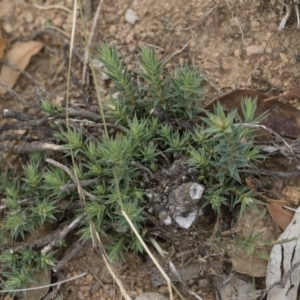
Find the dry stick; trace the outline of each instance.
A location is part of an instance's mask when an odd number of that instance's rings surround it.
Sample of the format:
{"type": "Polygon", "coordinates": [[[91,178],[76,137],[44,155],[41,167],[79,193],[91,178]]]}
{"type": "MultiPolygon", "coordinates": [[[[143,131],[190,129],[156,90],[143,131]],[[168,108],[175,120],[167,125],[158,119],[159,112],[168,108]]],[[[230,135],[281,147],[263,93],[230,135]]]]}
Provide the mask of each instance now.
{"type": "MultiPolygon", "coordinates": [[[[79,183],[81,186],[82,187],[87,187],[99,182],[100,179],[98,178],[94,179],[86,180],[79,181],[79,183]]],[[[60,187],[60,190],[63,191],[68,191],[73,190],[77,188],[77,185],[74,183],[70,184],[66,184],[60,187]]]]}
{"type": "Polygon", "coordinates": [[[67,282],[72,281],[85,276],[87,275],[87,272],[85,272],[78,275],[62,281],[47,285],[40,286],[36,287],[23,289],[9,290],[0,290],[0,293],[13,293],[33,290],[44,289],[44,288],[56,286],[67,282]]]}
{"type": "Polygon", "coordinates": [[[68,112],[68,116],[75,117],[80,117],[88,119],[93,121],[98,122],[102,120],[101,116],[99,116],[99,114],[89,111],[88,111],[81,109],[80,109],[69,108],[65,109],[65,114],[61,115],[63,114],[58,115],[56,115],[60,117],[63,116],[65,117],[68,112]]]}
{"type": "Polygon", "coordinates": [[[20,128],[24,129],[26,127],[36,127],[41,126],[51,119],[47,117],[45,118],[34,120],[32,120],[33,117],[27,118],[26,115],[21,113],[16,112],[12,110],[4,109],[3,111],[3,115],[4,117],[13,118],[18,120],[20,119],[18,118],[23,119],[22,121],[11,124],[4,124],[4,125],[0,127],[0,131],[9,130],[20,128]],[[28,118],[25,121],[24,119],[28,118]]]}
{"type": "MultiPolygon", "coordinates": [[[[188,287],[181,279],[181,277],[178,271],[172,261],[169,261],[169,265],[170,269],[175,277],[176,277],[176,281],[178,281],[182,284],[186,291],[197,299],[199,300],[203,300],[203,299],[191,290],[188,287]]],[[[153,245],[162,257],[165,258],[168,253],[169,252],[164,251],[156,241],[151,237],[150,240],[153,245]]],[[[180,294],[180,298],[184,299],[183,298],[180,294]]]]}
{"type": "Polygon", "coordinates": [[[60,233],[61,229],[62,228],[59,228],[55,230],[50,232],[50,233],[43,237],[37,239],[33,241],[28,243],[22,242],[19,244],[18,244],[13,248],[10,250],[14,253],[18,252],[24,248],[24,247],[33,248],[39,248],[43,247],[48,244],[60,233]]]}
{"type": "Polygon", "coordinates": [[[4,109],[3,113],[6,118],[9,118],[16,119],[20,121],[27,121],[32,120],[33,116],[13,110],[8,109],[4,109]]]}
{"type": "Polygon", "coordinates": [[[12,69],[18,72],[19,72],[29,79],[30,81],[34,83],[36,87],[37,87],[43,92],[49,96],[53,98],[54,97],[53,94],[49,93],[46,89],[41,86],[35,78],[26,71],[21,69],[17,66],[5,60],[1,59],[0,58],[0,63],[2,63],[12,69]]]}
{"type": "Polygon", "coordinates": [[[131,164],[138,169],[139,169],[149,174],[152,180],[154,178],[154,174],[147,168],[140,163],[136,162],[137,161],[132,161],[131,164]]]}
{"type": "Polygon", "coordinates": [[[173,300],[172,285],[174,289],[174,286],[170,279],[158,262],[151,252],[150,250],[145,243],[136,229],[134,225],[128,216],[126,212],[122,209],[122,213],[128,223],[136,236],[148,254],[151,259],[167,282],[168,288],[169,290],[170,300],[173,300]]]}
{"type": "Polygon", "coordinates": [[[93,276],[98,282],[101,286],[103,288],[104,288],[104,284],[102,283],[100,277],[99,279],[97,275],[92,268],[88,265],[87,264],[82,258],[81,260],[82,262],[92,274],[93,276]]]}
{"type": "MultiPolygon", "coordinates": [[[[126,300],[132,300],[127,293],[122,283],[119,278],[118,278],[108,262],[108,258],[107,256],[104,248],[99,235],[97,231],[95,231],[93,237],[93,233],[92,235],[92,239],[95,238],[97,241],[97,246],[99,246],[95,249],[98,250],[108,270],[114,281],[115,282],[116,282],[122,294],[122,295],[125,299],[126,300]]],[[[96,229],[92,226],[91,227],[91,231],[93,231],[96,229]]],[[[92,241],[94,242],[92,243],[96,245],[96,241],[92,241]]]]}
{"type": "Polygon", "coordinates": [[[46,143],[38,142],[33,142],[31,143],[21,143],[23,144],[19,146],[15,146],[12,150],[11,147],[11,146],[4,145],[0,145],[0,152],[4,152],[7,153],[11,151],[15,154],[28,154],[36,151],[47,150],[59,151],[63,151],[64,149],[63,147],[55,144],[46,143]]]}
{"type": "Polygon", "coordinates": [[[0,86],[1,86],[10,94],[22,104],[27,107],[38,107],[38,105],[36,104],[31,103],[26,100],[18,94],[12,89],[7,85],[1,81],[0,82],[0,86]]]}
{"type": "MultiPolygon", "coordinates": [[[[51,300],[61,298],[57,296],[61,287],[61,284],[59,284],[50,291],[48,291],[48,293],[44,296],[41,298],[44,300],[51,300]]],[[[57,277],[57,282],[59,282],[65,278],[63,275],[62,271],[61,273],[58,273],[56,277],[57,277]]],[[[39,300],[41,300],[40,298],[39,300]]]]}
{"type": "MultiPolygon", "coordinates": [[[[130,296],[127,293],[125,288],[123,284],[120,280],[116,275],[110,264],[109,264],[105,255],[101,250],[101,252],[102,258],[105,263],[106,266],[115,283],[117,283],[118,286],[122,294],[122,295],[125,299],[126,300],[132,300],[130,296]]],[[[101,243],[101,241],[98,242],[101,243]]]]}
{"type": "MultiPolygon", "coordinates": [[[[32,116],[17,112],[13,110],[4,109],[3,114],[4,112],[4,117],[13,118],[18,120],[22,120],[23,122],[16,123],[12,124],[5,124],[4,126],[0,127],[0,131],[13,129],[22,128],[30,126],[34,126],[36,127],[40,126],[49,121],[62,118],[66,116],[66,109],[64,109],[64,113],[61,113],[54,116],[50,116],[45,118],[35,120],[34,121],[32,116]],[[24,120],[27,119],[29,120],[24,120]]],[[[94,122],[98,122],[101,121],[101,116],[98,114],[88,111],[80,109],[76,109],[70,108],[68,110],[69,116],[78,118],[82,118],[90,120],[94,122]]],[[[122,129],[117,126],[114,127],[119,130],[123,131],[122,129]]],[[[112,128],[115,125],[111,125],[112,128]]],[[[96,125],[100,125],[102,124],[98,124],[96,125]]]]}
{"type": "Polygon", "coordinates": [[[84,57],[83,68],[82,79],[82,83],[85,84],[85,79],[87,68],[88,60],[88,48],[90,45],[94,36],[95,31],[97,23],[98,18],[100,13],[103,1],[104,0],[100,0],[95,14],[90,32],[88,43],[86,46],[84,57]]]}
{"type": "Polygon", "coordinates": [[[288,172],[274,171],[270,170],[254,169],[243,169],[238,171],[240,173],[247,173],[259,175],[270,176],[287,178],[292,177],[298,176],[300,175],[300,171],[288,172]]]}
{"type": "MultiPolygon", "coordinates": [[[[19,200],[16,202],[20,205],[23,205],[31,202],[31,200],[29,199],[25,199],[21,200],[19,200]]],[[[0,207],[0,212],[8,207],[7,206],[6,204],[2,205],[0,207]]],[[[33,201],[32,202],[33,204],[33,201]]]]}
{"type": "Polygon", "coordinates": [[[0,141],[14,141],[18,140],[19,141],[23,141],[23,142],[28,140],[29,139],[22,134],[2,134],[4,135],[0,135],[0,141]]]}
{"type": "Polygon", "coordinates": [[[289,150],[291,154],[292,154],[294,159],[297,161],[296,157],[295,156],[294,152],[290,145],[286,142],[284,138],[283,138],[278,134],[270,128],[269,128],[264,125],[259,124],[245,123],[238,123],[233,125],[237,126],[241,126],[249,128],[261,128],[269,132],[269,133],[274,135],[281,140],[284,144],[289,150]]]}
{"type": "Polygon", "coordinates": [[[72,180],[76,185],[77,189],[81,189],[79,190],[83,193],[81,194],[90,197],[92,200],[99,201],[99,197],[96,196],[84,190],[81,186],[79,181],[75,175],[72,172],[69,168],[62,164],[52,159],[47,158],[45,161],[57,167],[62,169],[70,176],[72,180]]]}
{"type": "Polygon", "coordinates": [[[58,245],[59,241],[65,237],[68,233],[78,226],[81,221],[82,220],[86,217],[86,213],[85,213],[81,215],[74,220],[67,226],[61,231],[59,233],[55,238],[53,241],[52,241],[45,247],[41,250],[41,254],[44,255],[45,255],[50,252],[53,248],[54,247],[58,245]]]}

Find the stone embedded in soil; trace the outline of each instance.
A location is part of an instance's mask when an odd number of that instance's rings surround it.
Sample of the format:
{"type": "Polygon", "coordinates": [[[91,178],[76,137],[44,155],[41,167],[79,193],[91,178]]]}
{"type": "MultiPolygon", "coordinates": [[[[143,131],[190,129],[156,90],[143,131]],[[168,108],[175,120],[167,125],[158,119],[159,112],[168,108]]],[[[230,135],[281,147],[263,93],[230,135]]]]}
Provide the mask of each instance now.
{"type": "Polygon", "coordinates": [[[248,45],[250,46],[246,47],[246,54],[249,56],[257,54],[261,54],[264,53],[264,49],[265,50],[263,46],[259,45],[248,45]]]}
{"type": "Polygon", "coordinates": [[[192,225],[195,220],[197,216],[197,213],[195,212],[190,212],[187,217],[180,216],[176,216],[175,218],[175,222],[182,228],[187,229],[192,225]]]}
{"type": "Polygon", "coordinates": [[[252,21],[251,24],[251,29],[254,31],[259,31],[260,29],[260,22],[256,21],[252,21]]]}
{"type": "Polygon", "coordinates": [[[126,22],[132,25],[136,23],[139,19],[139,18],[137,14],[133,9],[130,8],[126,10],[125,17],[126,22]]]}
{"type": "Polygon", "coordinates": [[[93,276],[90,274],[88,274],[85,279],[87,284],[91,284],[93,280],[93,276]]]}

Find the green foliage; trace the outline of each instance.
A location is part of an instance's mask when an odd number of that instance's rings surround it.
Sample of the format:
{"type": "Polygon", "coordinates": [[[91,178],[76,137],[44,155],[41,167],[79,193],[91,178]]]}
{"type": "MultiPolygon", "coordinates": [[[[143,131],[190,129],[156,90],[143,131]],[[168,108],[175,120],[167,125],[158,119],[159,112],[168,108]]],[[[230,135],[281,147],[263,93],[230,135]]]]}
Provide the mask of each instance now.
{"type": "Polygon", "coordinates": [[[52,104],[50,101],[46,100],[42,100],[40,106],[41,106],[41,110],[45,113],[51,116],[54,115],[61,113],[63,111],[61,107],[55,104],[52,104]]]}
{"type": "Polygon", "coordinates": [[[136,93],[137,89],[133,86],[133,78],[129,74],[127,68],[123,66],[123,61],[119,59],[118,54],[116,48],[110,48],[107,44],[99,45],[98,50],[100,55],[99,60],[103,63],[106,68],[106,74],[115,82],[116,86],[115,90],[120,92],[124,95],[124,99],[126,99],[126,105],[131,105],[129,106],[135,107],[136,103],[136,93]]]}
{"type": "Polygon", "coordinates": [[[237,248],[242,250],[243,251],[249,256],[251,256],[255,251],[258,243],[261,237],[262,233],[263,232],[261,232],[254,234],[255,233],[251,233],[247,236],[238,235],[234,242],[234,243],[237,248]]]}
{"type": "Polygon", "coordinates": [[[202,117],[202,119],[207,125],[205,129],[201,128],[196,128],[193,139],[200,142],[197,147],[190,146],[190,157],[187,162],[191,166],[201,170],[200,177],[207,186],[216,184],[222,187],[218,189],[211,191],[205,196],[206,201],[205,204],[211,204],[214,210],[219,211],[222,205],[229,205],[234,206],[240,203],[241,207],[241,213],[245,212],[247,207],[255,208],[259,201],[255,199],[257,195],[244,186],[238,188],[242,184],[240,174],[245,168],[255,168],[254,162],[265,157],[260,154],[260,148],[253,145],[254,131],[244,127],[243,123],[235,124],[235,120],[242,122],[243,119],[250,123],[253,122],[254,114],[256,107],[256,102],[246,98],[242,103],[242,109],[243,115],[241,118],[236,111],[231,111],[226,116],[220,104],[216,105],[214,113],[206,112],[207,117],[202,117]]]}
{"type": "Polygon", "coordinates": [[[55,265],[57,261],[54,256],[56,251],[51,252],[51,253],[44,255],[30,248],[24,248],[16,253],[8,249],[4,250],[0,255],[0,263],[4,265],[7,271],[3,272],[3,276],[5,277],[5,288],[11,290],[26,288],[27,283],[35,283],[33,276],[34,271],[42,269],[46,270],[55,265]]]}
{"type": "MultiPolygon", "coordinates": [[[[147,205],[144,195],[144,183],[136,169],[141,166],[153,172],[157,170],[163,155],[171,161],[179,157],[185,157],[190,167],[197,169],[199,182],[208,187],[203,197],[206,205],[211,205],[214,210],[219,212],[223,205],[240,206],[243,213],[247,207],[254,207],[258,202],[255,195],[242,182],[240,174],[245,168],[254,167],[255,160],[261,159],[260,149],[252,145],[255,130],[243,127],[243,122],[258,122],[253,118],[257,102],[246,99],[242,105],[243,116],[239,116],[235,110],[226,115],[221,106],[217,105],[214,112],[206,112],[198,105],[203,93],[201,85],[203,77],[196,69],[183,68],[165,73],[165,60],[157,57],[154,49],[144,48],[138,57],[139,69],[129,72],[119,57],[116,49],[105,44],[99,46],[99,59],[104,65],[105,71],[114,83],[113,92],[119,92],[118,97],[110,99],[106,104],[106,117],[119,126],[121,134],[97,137],[96,141],[87,136],[83,127],[71,127],[69,131],[62,125],[54,122],[50,124],[55,139],[62,147],[63,153],[58,159],[60,163],[66,166],[79,181],[88,181],[93,182],[85,187],[85,206],[77,209],[69,209],[74,218],[86,212],[89,218],[83,219],[77,232],[82,241],[92,237],[91,228],[95,229],[100,236],[106,236],[110,243],[106,246],[110,258],[114,261],[123,258],[123,251],[132,250],[136,252],[143,251],[142,245],[133,233],[122,213],[125,211],[138,231],[142,233],[144,222],[143,211],[147,205]],[[155,107],[166,114],[166,118],[159,118],[149,113],[155,107]],[[188,131],[177,125],[183,120],[189,123],[191,130],[188,131]],[[71,161],[71,149],[74,155],[74,167],[71,161]],[[201,111],[203,118],[199,117],[201,111]]],[[[24,168],[24,176],[16,179],[13,173],[5,173],[0,180],[0,196],[5,199],[6,209],[0,232],[0,263],[5,273],[5,288],[20,288],[32,281],[32,272],[37,269],[46,269],[56,263],[55,251],[43,256],[36,249],[24,248],[15,254],[4,248],[4,244],[11,241],[22,240],[30,233],[40,228],[46,223],[57,222],[62,201],[70,204],[81,200],[76,189],[61,189],[73,183],[71,176],[62,167],[45,164],[44,159],[46,155],[43,151],[32,154],[24,168]]],[[[58,114],[62,110],[47,101],[42,101],[41,105],[44,112],[50,115],[58,114]]]]}
{"type": "Polygon", "coordinates": [[[204,94],[200,85],[204,77],[200,74],[198,70],[186,67],[182,68],[163,76],[163,70],[166,60],[158,58],[154,50],[146,47],[142,49],[138,59],[140,70],[135,71],[132,75],[128,73],[127,69],[119,58],[116,47],[111,47],[106,44],[99,45],[99,59],[104,65],[106,69],[106,73],[115,84],[114,91],[118,92],[122,95],[116,99],[111,99],[107,106],[108,116],[112,117],[118,122],[125,124],[137,113],[140,118],[149,115],[150,110],[155,107],[164,109],[169,113],[178,117],[191,120],[197,119],[197,114],[202,110],[198,104],[204,94]],[[134,77],[135,74],[143,78],[140,86],[134,87],[134,77]]]}

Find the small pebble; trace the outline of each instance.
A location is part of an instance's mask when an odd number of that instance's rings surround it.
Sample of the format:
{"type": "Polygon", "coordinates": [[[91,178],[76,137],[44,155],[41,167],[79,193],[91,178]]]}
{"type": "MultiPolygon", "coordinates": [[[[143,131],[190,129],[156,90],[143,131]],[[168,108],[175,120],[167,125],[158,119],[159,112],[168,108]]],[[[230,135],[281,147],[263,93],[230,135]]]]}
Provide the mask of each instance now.
{"type": "Polygon", "coordinates": [[[256,54],[260,54],[264,53],[264,47],[260,45],[248,45],[250,46],[246,47],[246,54],[249,56],[256,54]]]}
{"type": "Polygon", "coordinates": [[[77,293],[77,297],[81,300],[82,300],[86,299],[81,291],[78,291],[77,293]]]}
{"type": "Polygon", "coordinates": [[[137,14],[133,9],[130,8],[126,10],[125,17],[126,22],[132,25],[136,23],[139,19],[138,15],[137,14]]]}
{"type": "Polygon", "coordinates": [[[85,279],[86,279],[86,283],[89,284],[91,284],[93,280],[93,276],[90,274],[88,274],[85,279]]]}

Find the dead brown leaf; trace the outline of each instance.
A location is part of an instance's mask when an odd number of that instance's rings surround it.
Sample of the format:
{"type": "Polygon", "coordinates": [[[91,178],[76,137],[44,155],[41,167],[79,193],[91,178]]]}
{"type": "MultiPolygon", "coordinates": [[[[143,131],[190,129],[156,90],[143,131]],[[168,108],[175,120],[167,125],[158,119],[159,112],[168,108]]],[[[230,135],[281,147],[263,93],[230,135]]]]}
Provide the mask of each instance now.
{"type": "MultiPolygon", "coordinates": [[[[274,222],[278,225],[284,230],[285,230],[290,223],[294,215],[294,212],[288,210],[283,207],[291,204],[287,201],[283,200],[273,200],[266,196],[261,194],[260,197],[262,199],[266,202],[267,209],[274,222]]],[[[246,178],[246,183],[248,187],[252,190],[256,192],[257,190],[254,183],[252,182],[250,178],[246,178]]]]}
{"type": "MultiPolygon", "coordinates": [[[[7,54],[5,58],[8,62],[18,67],[23,70],[27,67],[32,56],[36,54],[43,48],[44,44],[42,42],[32,41],[27,42],[21,42],[14,44],[7,54]]],[[[12,69],[7,66],[3,65],[1,69],[0,76],[0,81],[12,88],[16,84],[17,80],[21,73],[12,69]]],[[[0,94],[5,94],[6,90],[2,87],[0,87],[0,94]]]]}
{"type": "Polygon", "coordinates": [[[293,218],[294,214],[295,213],[286,209],[282,207],[290,204],[288,202],[284,200],[273,200],[269,199],[267,206],[268,211],[275,223],[276,222],[284,231],[290,223],[293,218]]]}
{"type": "Polygon", "coordinates": [[[255,277],[263,277],[267,274],[266,273],[268,262],[267,260],[262,258],[258,255],[255,254],[248,257],[244,253],[240,251],[240,253],[236,252],[231,257],[231,261],[236,271],[240,273],[255,277]]]}
{"type": "Polygon", "coordinates": [[[300,86],[297,86],[295,87],[288,92],[282,95],[280,95],[268,98],[263,100],[265,102],[267,102],[273,100],[282,98],[293,97],[300,98],[300,86]]]}
{"type": "Polygon", "coordinates": [[[42,286],[47,286],[43,288],[39,288],[32,290],[30,290],[26,292],[26,299],[29,300],[39,300],[43,298],[48,292],[49,288],[49,284],[51,283],[51,269],[49,269],[45,270],[41,269],[42,270],[34,271],[32,277],[34,278],[35,282],[33,283],[29,282],[26,287],[29,288],[39,287],[42,286]]]}
{"type": "Polygon", "coordinates": [[[231,258],[231,261],[236,271],[240,273],[247,274],[254,277],[264,277],[266,274],[268,261],[267,260],[272,247],[264,242],[277,240],[281,232],[280,228],[276,225],[269,214],[264,214],[265,206],[263,205],[258,205],[256,210],[248,208],[244,214],[238,216],[236,227],[237,235],[242,237],[257,236],[255,243],[255,249],[253,253],[249,255],[234,243],[226,243],[227,252],[231,258]]]}
{"type": "MultiPolygon", "coordinates": [[[[243,99],[247,98],[257,99],[257,109],[255,115],[257,117],[263,113],[268,112],[267,116],[260,124],[264,125],[280,135],[296,138],[300,138],[300,111],[292,106],[275,100],[271,100],[267,102],[264,102],[265,99],[270,99],[268,96],[253,90],[236,90],[234,91],[222,96],[214,102],[207,106],[206,109],[212,111],[214,105],[218,102],[221,104],[225,111],[229,111],[235,109],[237,110],[240,116],[242,116],[241,104],[243,99]]],[[[272,140],[271,135],[265,131],[259,131],[257,137],[258,140],[272,140]]],[[[298,92],[298,89],[296,89],[292,92],[294,93],[298,92]]]]}

